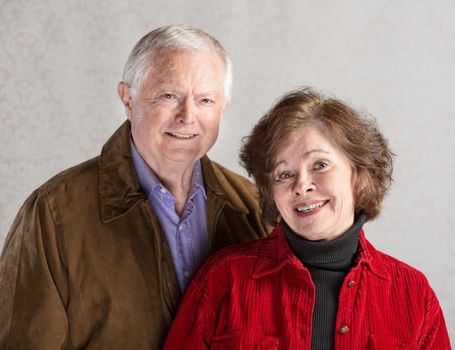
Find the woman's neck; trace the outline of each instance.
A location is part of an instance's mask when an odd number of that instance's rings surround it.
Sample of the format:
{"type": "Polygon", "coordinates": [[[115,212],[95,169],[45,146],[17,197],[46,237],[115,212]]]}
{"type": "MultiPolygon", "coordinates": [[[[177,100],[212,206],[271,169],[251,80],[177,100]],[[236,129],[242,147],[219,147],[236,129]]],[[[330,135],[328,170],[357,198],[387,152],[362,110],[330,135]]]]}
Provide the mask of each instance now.
{"type": "Polygon", "coordinates": [[[333,240],[327,241],[310,241],[293,232],[284,221],[283,224],[284,230],[290,246],[294,253],[306,266],[311,266],[338,269],[345,269],[351,266],[355,254],[357,250],[359,234],[365,222],[365,217],[362,213],[355,221],[353,225],[344,233],[340,236],[333,240]]]}

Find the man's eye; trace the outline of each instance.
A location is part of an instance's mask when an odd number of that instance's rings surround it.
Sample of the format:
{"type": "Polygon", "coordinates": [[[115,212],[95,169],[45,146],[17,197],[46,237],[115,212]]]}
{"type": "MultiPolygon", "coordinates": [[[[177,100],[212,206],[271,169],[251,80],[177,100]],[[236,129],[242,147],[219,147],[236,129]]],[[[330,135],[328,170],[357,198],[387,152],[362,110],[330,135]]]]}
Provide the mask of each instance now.
{"type": "Polygon", "coordinates": [[[174,95],[169,93],[166,93],[161,96],[165,99],[173,99],[175,96],[174,95]]]}
{"type": "Polygon", "coordinates": [[[207,98],[204,98],[200,101],[204,104],[212,104],[215,102],[211,99],[207,98]]]}
{"type": "Polygon", "coordinates": [[[317,162],[316,164],[315,162],[314,169],[317,170],[321,170],[327,167],[328,164],[324,162],[317,162]]]}

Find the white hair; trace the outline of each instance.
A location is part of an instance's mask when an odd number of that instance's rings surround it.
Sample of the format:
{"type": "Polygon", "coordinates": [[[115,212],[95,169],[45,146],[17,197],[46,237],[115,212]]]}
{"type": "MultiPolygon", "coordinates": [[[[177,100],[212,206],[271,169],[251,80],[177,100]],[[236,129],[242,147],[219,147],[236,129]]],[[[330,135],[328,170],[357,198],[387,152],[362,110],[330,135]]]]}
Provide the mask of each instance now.
{"type": "Polygon", "coordinates": [[[157,28],[144,36],[136,43],[125,64],[123,75],[123,82],[130,86],[132,96],[137,94],[152,67],[155,53],[164,50],[174,50],[179,49],[191,51],[194,50],[206,50],[216,52],[225,65],[224,92],[226,103],[229,103],[231,98],[233,77],[232,70],[232,63],[226,51],[223,47],[216,39],[200,29],[194,27],[183,25],[171,25],[157,28]]]}

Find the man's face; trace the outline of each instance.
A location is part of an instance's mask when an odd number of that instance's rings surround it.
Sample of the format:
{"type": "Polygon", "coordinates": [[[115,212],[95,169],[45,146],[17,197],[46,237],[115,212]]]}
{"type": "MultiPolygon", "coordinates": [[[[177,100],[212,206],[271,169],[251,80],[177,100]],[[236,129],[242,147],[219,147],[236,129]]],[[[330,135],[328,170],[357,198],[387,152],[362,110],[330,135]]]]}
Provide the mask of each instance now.
{"type": "Polygon", "coordinates": [[[185,51],[179,50],[155,57],[153,66],[137,95],[130,98],[130,90],[123,94],[119,85],[119,93],[126,107],[132,127],[132,136],[136,146],[141,154],[150,166],[156,170],[165,165],[176,165],[191,166],[209,151],[215,142],[217,138],[221,116],[225,109],[224,84],[225,70],[223,62],[216,53],[207,51],[185,51]]]}

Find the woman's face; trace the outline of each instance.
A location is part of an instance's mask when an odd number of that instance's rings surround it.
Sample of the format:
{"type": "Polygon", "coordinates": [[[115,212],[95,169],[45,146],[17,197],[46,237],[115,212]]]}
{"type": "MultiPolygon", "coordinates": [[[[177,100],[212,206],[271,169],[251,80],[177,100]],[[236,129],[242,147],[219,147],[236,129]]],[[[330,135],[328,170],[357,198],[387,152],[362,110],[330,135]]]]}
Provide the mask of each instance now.
{"type": "Polygon", "coordinates": [[[319,131],[310,126],[302,131],[291,145],[278,154],[277,161],[275,165],[273,192],[276,205],[283,219],[295,233],[309,240],[331,240],[342,234],[353,225],[354,217],[353,175],[351,163],[341,150],[334,145],[319,131]]]}

